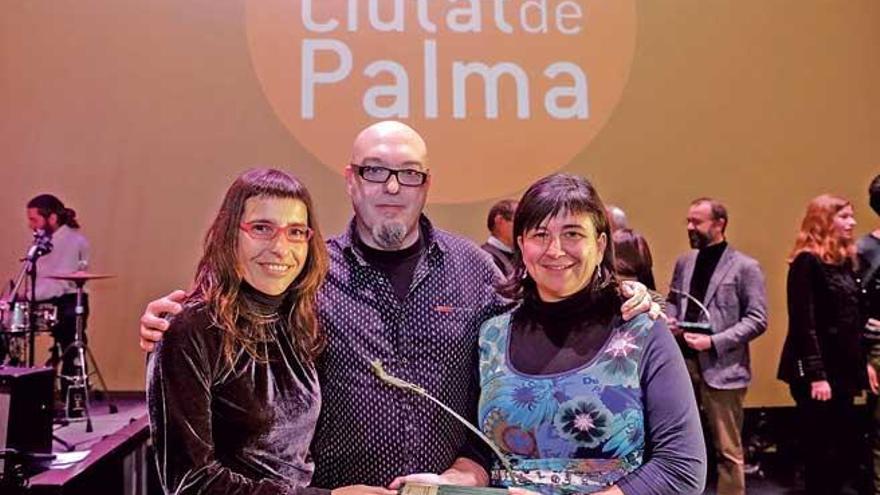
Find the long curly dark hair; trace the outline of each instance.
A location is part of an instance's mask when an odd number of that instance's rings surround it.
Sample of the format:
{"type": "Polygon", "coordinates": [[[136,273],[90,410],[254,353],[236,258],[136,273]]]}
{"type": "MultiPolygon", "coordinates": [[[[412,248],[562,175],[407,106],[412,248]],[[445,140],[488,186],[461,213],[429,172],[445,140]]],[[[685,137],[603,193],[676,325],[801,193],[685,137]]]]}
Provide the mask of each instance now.
{"type": "Polygon", "coordinates": [[[261,168],[247,171],[238,177],[228,190],[219,211],[205,237],[203,255],[199,263],[193,287],[188,298],[188,303],[205,303],[215,325],[224,331],[223,344],[224,355],[231,364],[239,350],[243,348],[256,359],[265,359],[258,353],[258,343],[266,340],[268,331],[265,316],[259,314],[241,296],[242,275],[237,258],[238,238],[246,201],[253,197],[296,199],[304,202],[308,212],[308,225],[314,232],[309,242],[307,259],[302,271],[286,291],[291,304],[287,318],[295,347],[301,358],[312,363],[324,346],[324,337],[319,328],[316,295],[328,272],[329,258],[310,194],[302,183],[287,173],[274,169],[261,168]]]}
{"type": "MultiPolygon", "coordinates": [[[[610,222],[603,203],[597,191],[587,179],[570,174],[558,173],[540,179],[529,187],[520,200],[514,216],[513,236],[515,240],[514,273],[499,289],[500,293],[516,301],[536,294],[535,282],[529,276],[522,258],[522,252],[518,242],[529,231],[538,227],[548,219],[560,213],[581,214],[589,215],[596,229],[597,238],[604,232],[607,241],[602,260],[590,282],[592,292],[612,293],[619,294],[619,283],[615,268],[615,261],[610,222]]],[[[615,301],[620,297],[611,297],[609,302],[615,301]]]]}

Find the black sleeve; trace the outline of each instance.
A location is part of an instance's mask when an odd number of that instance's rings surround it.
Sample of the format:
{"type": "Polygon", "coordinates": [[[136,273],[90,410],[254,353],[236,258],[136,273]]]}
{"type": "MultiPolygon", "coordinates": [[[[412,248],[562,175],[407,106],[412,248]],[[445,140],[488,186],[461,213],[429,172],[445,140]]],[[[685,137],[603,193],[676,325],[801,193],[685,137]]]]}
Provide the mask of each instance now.
{"type": "Polygon", "coordinates": [[[284,494],[297,493],[294,489],[274,480],[252,480],[221,465],[215,455],[212,427],[212,387],[220,352],[219,333],[208,328],[207,319],[185,313],[175,319],[149,359],[147,374],[147,397],[150,414],[152,438],[155,450],[160,481],[166,493],[235,494],[284,494]]]}
{"type": "Polygon", "coordinates": [[[644,464],[618,482],[618,486],[626,495],[701,494],[705,485],[707,463],[705,446],[693,389],[683,358],[671,334],[662,320],[658,320],[652,329],[642,356],[640,383],[642,388],[645,412],[646,450],[644,464]]]}
{"type": "Polygon", "coordinates": [[[816,310],[815,277],[819,276],[820,262],[815,256],[809,253],[803,252],[796,256],[790,264],[787,281],[787,299],[789,322],[789,338],[792,343],[793,357],[803,370],[804,377],[807,382],[827,380],[825,366],[822,358],[816,326],[816,310]]]}

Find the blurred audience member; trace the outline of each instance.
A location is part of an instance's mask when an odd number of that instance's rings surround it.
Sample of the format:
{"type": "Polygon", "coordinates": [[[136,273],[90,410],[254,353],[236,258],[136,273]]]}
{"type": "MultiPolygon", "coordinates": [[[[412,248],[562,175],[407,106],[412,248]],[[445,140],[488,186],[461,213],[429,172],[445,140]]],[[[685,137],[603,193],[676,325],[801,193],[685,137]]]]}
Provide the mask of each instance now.
{"type": "Polygon", "coordinates": [[[611,222],[612,232],[623,229],[629,228],[628,220],[624,211],[619,207],[615,205],[606,205],[606,213],[611,222]]]}
{"type": "MultiPolygon", "coordinates": [[[[649,246],[643,236],[629,228],[615,230],[612,234],[613,243],[615,252],[615,269],[619,277],[625,280],[636,280],[647,286],[650,290],[654,291],[656,287],[652,269],[653,262],[649,246]]],[[[660,296],[662,302],[663,298],[660,296]]]]}
{"type": "MultiPolygon", "coordinates": [[[[873,462],[873,493],[880,494],[880,401],[877,396],[878,392],[878,370],[880,370],[880,222],[876,229],[859,239],[857,243],[858,273],[862,285],[864,316],[868,318],[864,333],[868,351],[869,366],[867,368],[870,391],[868,398],[868,408],[872,416],[871,439],[871,446],[873,462]]],[[[880,217],[880,175],[876,175],[869,187],[869,202],[873,211],[880,217]]]]}
{"type": "Polygon", "coordinates": [[[514,249],[513,244],[513,224],[514,214],[517,207],[517,201],[510,199],[505,199],[494,204],[489,211],[487,219],[487,225],[490,235],[486,242],[481,247],[492,256],[492,259],[506,277],[510,276],[514,269],[513,260],[514,249]]]}

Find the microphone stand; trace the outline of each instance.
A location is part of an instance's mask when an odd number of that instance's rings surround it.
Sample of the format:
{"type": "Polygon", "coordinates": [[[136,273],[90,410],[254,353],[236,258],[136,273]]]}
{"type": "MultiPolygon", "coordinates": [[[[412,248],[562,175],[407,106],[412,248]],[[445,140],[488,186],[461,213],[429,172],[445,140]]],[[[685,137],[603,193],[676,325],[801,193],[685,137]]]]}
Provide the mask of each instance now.
{"type": "Polygon", "coordinates": [[[35,306],[36,299],[35,294],[37,271],[36,261],[42,256],[52,252],[51,235],[39,228],[33,232],[34,241],[22,261],[22,265],[11,293],[12,297],[10,301],[14,312],[15,304],[18,300],[20,289],[27,275],[30,283],[30,291],[27,318],[28,347],[27,366],[33,367],[35,359],[35,335],[36,331],[35,306]]]}
{"type": "Polygon", "coordinates": [[[36,290],[37,268],[37,259],[34,259],[31,265],[29,281],[30,281],[30,293],[29,298],[30,302],[28,306],[28,354],[27,367],[33,367],[35,362],[35,350],[36,342],[35,338],[36,332],[36,290]]]}

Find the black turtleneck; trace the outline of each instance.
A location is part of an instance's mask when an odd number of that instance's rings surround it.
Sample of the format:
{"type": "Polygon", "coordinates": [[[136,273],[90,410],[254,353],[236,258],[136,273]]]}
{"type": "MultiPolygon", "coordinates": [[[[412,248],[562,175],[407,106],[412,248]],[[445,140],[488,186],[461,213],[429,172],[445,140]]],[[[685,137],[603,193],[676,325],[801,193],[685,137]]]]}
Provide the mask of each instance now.
{"type": "MultiPolygon", "coordinates": [[[[704,302],[705,297],[711,277],[715,270],[720,259],[728,245],[726,241],[700,249],[697,255],[691,280],[690,286],[688,290],[689,294],[701,302],[704,302]]],[[[688,304],[684,321],[692,322],[696,322],[700,321],[701,315],[701,309],[695,304],[688,304]]]]}
{"type": "Polygon", "coordinates": [[[277,295],[270,295],[262,292],[252,286],[245,281],[242,281],[240,288],[241,295],[244,296],[244,300],[255,309],[258,314],[263,315],[270,319],[277,319],[279,314],[280,310],[285,309],[290,305],[284,305],[288,295],[287,291],[277,295]],[[286,308],[281,308],[283,304],[286,308]]]}
{"type": "Polygon", "coordinates": [[[528,291],[523,303],[514,313],[511,330],[510,363],[517,371],[527,374],[538,375],[558,373],[578,368],[588,363],[608,338],[613,328],[611,321],[619,313],[620,299],[613,289],[595,291],[593,284],[589,284],[584,289],[559,302],[544,302],[532,291],[528,291]]]}
{"type": "Polygon", "coordinates": [[[388,278],[398,300],[404,300],[409,291],[417,264],[425,250],[425,233],[422,231],[414,244],[404,249],[391,251],[372,248],[363,242],[358,235],[354,236],[355,245],[367,263],[384,273],[388,278]]]}

